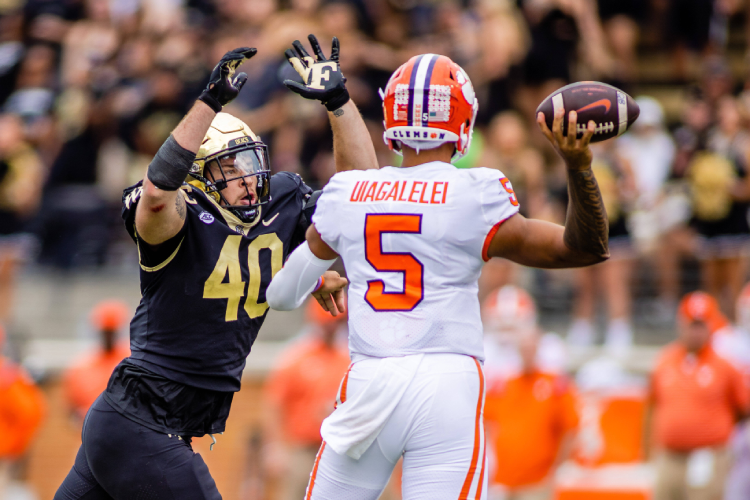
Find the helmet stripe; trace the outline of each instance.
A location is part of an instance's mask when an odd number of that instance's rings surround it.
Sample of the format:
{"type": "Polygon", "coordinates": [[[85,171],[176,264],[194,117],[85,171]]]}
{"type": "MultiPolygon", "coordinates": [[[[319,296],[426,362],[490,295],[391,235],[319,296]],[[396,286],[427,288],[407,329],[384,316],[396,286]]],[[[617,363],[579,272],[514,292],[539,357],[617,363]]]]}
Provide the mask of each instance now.
{"type": "MultiPolygon", "coordinates": [[[[425,84],[425,77],[432,61],[437,57],[433,54],[424,54],[415,64],[415,80],[413,86],[410,82],[410,92],[413,87],[413,95],[409,95],[414,99],[410,103],[410,109],[412,112],[413,121],[417,121],[417,126],[422,124],[423,107],[425,84]]],[[[427,80],[427,85],[429,89],[429,80],[427,80]]],[[[409,124],[414,126],[414,123],[409,124]]]]}
{"type": "Polygon", "coordinates": [[[417,71],[419,67],[421,61],[424,57],[424,55],[419,55],[412,67],[412,71],[410,76],[409,89],[408,110],[407,123],[408,127],[413,125],[413,113],[414,93],[417,75],[417,71]]]}
{"type": "Polygon", "coordinates": [[[422,126],[427,128],[428,124],[428,120],[424,118],[428,117],[429,109],[429,96],[430,84],[432,76],[433,69],[437,61],[439,56],[435,56],[430,58],[429,64],[427,68],[423,87],[426,91],[423,91],[422,108],[422,126]]]}

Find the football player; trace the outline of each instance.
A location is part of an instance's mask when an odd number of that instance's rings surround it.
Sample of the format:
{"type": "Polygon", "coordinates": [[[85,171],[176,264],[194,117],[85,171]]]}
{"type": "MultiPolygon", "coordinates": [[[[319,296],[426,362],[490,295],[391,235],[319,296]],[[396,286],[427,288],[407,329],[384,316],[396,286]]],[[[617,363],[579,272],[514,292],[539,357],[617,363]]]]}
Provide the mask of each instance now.
{"type": "MultiPolygon", "coordinates": [[[[83,425],[82,442],[73,467],[54,499],[221,499],[220,495],[203,459],[191,449],[191,437],[223,432],[233,396],[239,390],[244,363],[268,310],[264,291],[290,251],[304,239],[316,197],[297,175],[284,172],[271,176],[267,148],[244,122],[221,111],[239,92],[248,76],[234,73],[238,66],[257,52],[254,48],[240,48],[227,53],[213,70],[207,88],[155,156],[143,181],[124,191],[122,218],[139,251],[142,299],[131,324],[131,356],[116,367],[106,389],[90,408],[83,425]]],[[[349,169],[354,158],[362,167],[376,164],[374,148],[343,83],[327,104],[331,111],[346,109],[346,117],[334,124],[360,131],[357,145],[337,144],[337,167],[349,169]]],[[[327,74],[340,73],[337,61],[327,68],[327,74]]]]}
{"type": "MultiPolygon", "coordinates": [[[[403,456],[403,497],[411,500],[486,499],[487,477],[483,416],[484,392],[482,327],[476,283],[483,263],[496,255],[530,267],[557,268],[589,265],[608,259],[608,220],[591,166],[590,142],[595,124],[589,121],[581,139],[576,139],[576,112],[570,112],[570,134],[562,136],[562,110],[557,113],[550,131],[540,113],[537,122],[567,165],[570,199],[565,227],[519,216],[518,202],[509,181],[500,171],[482,168],[459,170],[449,163],[468,151],[478,104],[470,80],[462,68],[445,56],[425,54],[414,57],[395,71],[382,95],[386,142],[403,156],[402,167],[335,174],[318,200],[312,226],[307,231],[307,242],[296,249],[268,288],[267,297],[271,308],[285,310],[299,306],[309,290],[330,292],[347,284],[345,278],[323,276],[323,272],[341,255],[351,282],[348,294],[350,350],[353,363],[341,384],[337,408],[320,428],[324,441],[314,464],[305,499],[377,499],[399,458],[403,456]]],[[[295,52],[286,54],[301,74],[315,74],[318,64],[295,44],[295,52]]],[[[324,92],[308,84],[304,94],[315,99],[324,92]]],[[[323,301],[330,310],[341,307],[328,294],[323,301]]]]}

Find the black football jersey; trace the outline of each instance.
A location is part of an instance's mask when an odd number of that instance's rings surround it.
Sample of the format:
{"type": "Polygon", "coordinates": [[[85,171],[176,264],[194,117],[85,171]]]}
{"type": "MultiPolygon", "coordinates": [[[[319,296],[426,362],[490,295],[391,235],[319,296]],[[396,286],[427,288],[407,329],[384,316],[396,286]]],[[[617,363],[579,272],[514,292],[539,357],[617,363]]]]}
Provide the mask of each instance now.
{"type": "Polygon", "coordinates": [[[175,250],[160,262],[149,262],[143,254],[145,244],[139,241],[134,222],[135,209],[142,193],[141,182],[124,192],[122,215],[129,233],[139,246],[140,262],[141,300],[130,326],[131,350],[130,362],[173,381],[198,388],[226,392],[240,390],[240,379],[248,354],[268,311],[265,292],[272,278],[281,268],[288,254],[303,241],[309,221],[302,210],[313,191],[297,175],[282,171],[272,176],[270,199],[252,223],[244,223],[203,191],[185,183],[179,191],[186,201],[187,217],[175,250]]]}

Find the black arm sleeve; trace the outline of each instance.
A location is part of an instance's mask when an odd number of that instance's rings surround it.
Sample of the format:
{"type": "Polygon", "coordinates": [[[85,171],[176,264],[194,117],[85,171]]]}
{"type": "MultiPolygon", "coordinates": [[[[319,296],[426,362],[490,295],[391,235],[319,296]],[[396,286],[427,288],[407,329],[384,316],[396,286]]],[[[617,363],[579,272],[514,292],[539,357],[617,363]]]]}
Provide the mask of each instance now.
{"type": "Polygon", "coordinates": [[[160,148],[148,168],[147,175],[149,180],[157,187],[162,190],[173,191],[177,190],[185,180],[195,159],[195,154],[179,145],[171,134],[160,148]]]}

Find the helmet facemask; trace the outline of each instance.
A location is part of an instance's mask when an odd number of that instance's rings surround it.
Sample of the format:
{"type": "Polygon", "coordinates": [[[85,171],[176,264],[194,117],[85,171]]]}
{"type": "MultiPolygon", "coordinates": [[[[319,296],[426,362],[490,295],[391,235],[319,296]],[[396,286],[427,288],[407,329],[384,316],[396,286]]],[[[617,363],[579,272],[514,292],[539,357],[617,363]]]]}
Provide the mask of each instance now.
{"type": "Polygon", "coordinates": [[[233,213],[242,221],[246,223],[253,222],[258,215],[260,206],[267,203],[270,198],[270,164],[266,145],[259,141],[253,141],[226,149],[211,158],[206,158],[203,170],[203,176],[191,174],[205,184],[207,194],[217,194],[222,207],[233,213]]]}

